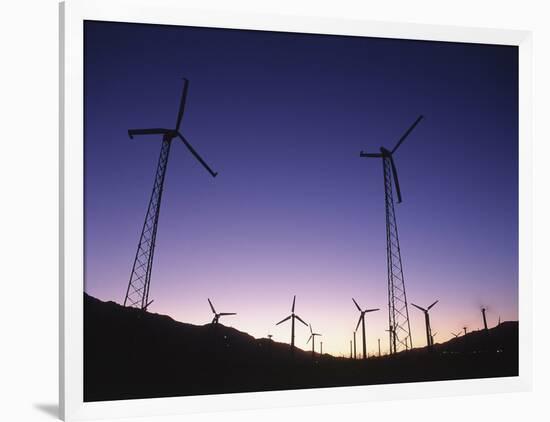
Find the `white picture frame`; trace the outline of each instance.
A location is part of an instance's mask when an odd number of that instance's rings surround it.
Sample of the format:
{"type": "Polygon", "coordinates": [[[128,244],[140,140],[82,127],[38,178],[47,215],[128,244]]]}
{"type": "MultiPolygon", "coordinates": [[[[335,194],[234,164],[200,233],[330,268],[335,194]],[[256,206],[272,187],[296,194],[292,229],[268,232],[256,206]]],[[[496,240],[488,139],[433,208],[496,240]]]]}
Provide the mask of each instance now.
{"type": "Polygon", "coordinates": [[[62,419],[70,421],[110,418],[181,414],[205,411],[220,411],[285,406],[346,403],[407,398],[421,398],[468,394],[528,391],[532,384],[532,301],[531,238],[532,185],[531,70],[531,33],[526,31],[456,27],[307,17],[204,11],[184,8],[178,0],[99,0],[92,2],[81,0],[68,0],[60,5],[60,135],[60,275],[60,410],[62,419]],[[520,356],[519,377],[367,386],[233,394],[87,403],[83,402],[83,308],[82,293],[84,289],[83,270],[83,162],[83,24],[84,20],[94,20],[191,26],[376,37],[508,45],[519,46],[519,281],[520,356]]]}

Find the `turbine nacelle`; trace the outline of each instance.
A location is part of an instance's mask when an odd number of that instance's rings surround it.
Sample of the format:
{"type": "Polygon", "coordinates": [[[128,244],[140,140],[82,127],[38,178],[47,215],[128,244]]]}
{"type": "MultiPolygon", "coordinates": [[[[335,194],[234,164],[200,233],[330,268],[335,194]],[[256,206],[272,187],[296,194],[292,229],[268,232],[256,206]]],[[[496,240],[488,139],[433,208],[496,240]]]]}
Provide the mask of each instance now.
{"type": "Polygon", "coordinates": [[[380,150],[382,157],[391,157],[393,153],[384,147],[380,147],[380,150]]]}

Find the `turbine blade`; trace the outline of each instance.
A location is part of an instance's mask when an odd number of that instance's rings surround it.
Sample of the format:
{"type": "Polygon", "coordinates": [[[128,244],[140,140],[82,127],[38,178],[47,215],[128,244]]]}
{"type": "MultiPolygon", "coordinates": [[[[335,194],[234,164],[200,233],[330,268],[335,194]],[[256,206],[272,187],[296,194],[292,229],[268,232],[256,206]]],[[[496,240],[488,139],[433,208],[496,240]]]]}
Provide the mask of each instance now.
{"type": "Polygon", "coordinates": [[[189,81],[185,78],[183,78],[184,82],[184,85],[182,95],[180,100],[180,104],[178,112],[177,120],[176,125],[176,131],[179,131],[185,107],[188,89],[189,81]]]}
{"type": "Polygon", "coordinates": [[[309,324],[310,332],[311,333],[313,334],[312,328],[311,324],[309,324]]]}
{"type": "Polygon", "coordinates": [[[356,332],[357,330],[358,329],[362,319],[364,316],[364,315],[362,312],[361,315],[360,314],[355,330],[356,332]]]}
{"type": "Polygon", "coordinates": [[[290,319],[291,317],[291,315],[289,315],[289,316],[285,318],[276,324],[277,325],[278,325],[290,319]]]}
{"type": "Polygon", "coordinates": [[[218,315],[222,316],[237,315],[237,313],[221,313],[218,315]]]}
{"type": "Polygon", "coordinates": [[[389,156],[393,175],[394,183],[395,183],[396,191],[398,198],[398,203],[401,203],[402,201],[400,186],[397,173],[396,166],[392,155],[389,156]]]}
{"type": "Polygon", "coordinates": [[[374,311],[378,311],[381,309],[377,308],[375,309],[369,309],[365,310],[365,313],[374,312],[374,311]]]}
{"type": "Polygon", "coordinates": [[[392,154],[394,153],[403,142],[410,134],[419,122],[423,119],[423,115],[420,115],[407,131],[404,133],[396,145],[392,150],[392,154]]]}
{"type": "Polygon", "coordinates": [[[360,157],[377,158],[381,158],[382,156],[382,154],[378,153],[366,153],[362,151],[360,153],[360,157]]]}
{"type": "Polygon", "coordinates": [[[429,310],[438,303],[438,300],[435,301],[435,302],[430,305],[427,309],[429,310]]]}
{"type": "Polygon", "coordinates": [[[428,311],[427,310],[413,303],[410,304],[415,307],[424,312],[428,311]]]}
{"type": "Polygon", "coordinates": [[[216,314],[215,308],[214,308],[212,303],[208,297],[208,301],[210,305],[211,309],[214,314],[216,314]]]}
{"type": "Polygon", "coordinates": [[[362,310],[358,304],[353,297],[352,299],[356,306],[359,311],[362,312],[362,310]]]}
{"type": "Polygon", "coordinates": [[[150,128],[148,129],[130,129],[128,130],[128,134],[131,139],[136,135],[151,135],[160,134],[164,135],[170,132],[170,130],[169,129],[161,128],[150,128]]]}
{"type": "Polygon", "coordinates": [[[213,177],[216,177],[218,173],[213,171],[208,165],[185,138],[178,132],[177,134],[189,150],[193,155],[213,177]]]}
{"type": "Polygon", "coordinates": [[[305,343],[308,344],[311,339],[312,339],[313,335],[310,335],[310,336],[307,342],[305,343]]]}
{"type": "Polygon", "coordinates": [[[291,311],[294,312],[295,308],[295,303],[296,295],[294,295],[292,306],[292,307],[291,311]]]}
{"type": "Polygon", "coordinates": [[[308,324],[304,321],[297,315],[295,315],[295,318],[299,320],[301,322],[306,326],[308,326],[308,324]]]}

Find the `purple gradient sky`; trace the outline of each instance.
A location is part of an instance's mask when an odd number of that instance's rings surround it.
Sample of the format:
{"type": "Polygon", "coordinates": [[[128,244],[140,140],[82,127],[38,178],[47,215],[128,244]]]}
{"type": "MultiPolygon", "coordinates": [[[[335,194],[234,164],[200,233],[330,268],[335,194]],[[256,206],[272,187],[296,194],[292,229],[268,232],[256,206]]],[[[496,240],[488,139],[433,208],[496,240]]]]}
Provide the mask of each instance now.
{"type": "MultiPolygon", "coordinates": [[[[432,313],[432,326],[439,342],[466,325],[472,330],[481,327],[480,305],[487,305],[489,321],[518,319],[518,268],[518,55],[514,47],[125,24],[90,22],[85,25],[85,269],[85,292],[104,300],[123,301],[160,150],[160,137],[127,139],[128,127],[174,127],[183,75],[191,80],[182,132],[220,175],[213,180],[178,141],[172,148],[161,212],[151,289],[152,312],[165,313],[178,320],[198,324],[210,322],[211,315],[206,298],[210,297],[219,310],[239,314],[221,321],[260,338],[271,332],[278,341],[289,342],[290,326],[273,324],[289,314],[293,294],[297,295],[297,313],[323,335],[324,352],[347,353],[358,316],[350,297],[354,296],[362,306],[382,308],[367,317],[368,350],[372,353],[381,337],[383,350],[388,350],[385,239],[382,168],[380,160],[359,159],[359,151],[391,147],[420,113],[426,116],[395,156],[405,201],[396,208],[408,298],[422,307],[440,299],[432,313]]],[[[412,306],[410,312],[414,346],[425,345],[423,315],[412,306]]],[[[297,327],[297,346],[307,348],[308,328],[297,327]]]]}

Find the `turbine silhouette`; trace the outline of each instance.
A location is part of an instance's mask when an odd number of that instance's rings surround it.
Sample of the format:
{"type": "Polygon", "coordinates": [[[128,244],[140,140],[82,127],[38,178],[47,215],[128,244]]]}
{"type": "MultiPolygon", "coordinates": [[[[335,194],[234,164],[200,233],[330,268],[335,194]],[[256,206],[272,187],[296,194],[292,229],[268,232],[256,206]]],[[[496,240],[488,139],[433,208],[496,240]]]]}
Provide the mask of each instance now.
{"type": "Polygon", "coordinates": [[[128,129],[128,135],[132,139],[137,135],[162,135],[161,151],[157,166],[153,187],[133,264],[124,301],[124,306],[135,307],[146,311],[153,301],[149,299],[150,284],[152,271],[161,203],[167,166],[171,146],[173,138],[180,138],[191,153],[214,178],[217,174],[208,165],[180,132],[180,128],[185,107],[189,82],[183,77],[184,83],[176,123],[174,129],[159,128],[139,129],[128,129]]]}
{"type": "Polygon", "coordinates": [[[294,295],[291,311],[291,314],[282,320],[275,325],[279,325],[284,322],[290,319],[291,321],[291,345],[290,343],[291,352],[294,352],[295,346],[295,319],[297,319],[306,326],[308,326],[308,324],[304,321],[297,315],[295,313],[295,305],[296,295],[294,295]]]}
{"type": "Polygon", "coordinates": [[[424,312],[426,328],[427,345],[430,349],[433,345],[433,340],[431,332],[430,320],[429,315],[429,310],[438,303],[438,299],[436,301],[426,308],[426,309],[419,306],[413,303],[410,304],[424,312]]]}
{"type": "Polygon", "coordinates": [[[386,330],[384,331],[389,333],[389,353],[390,355],[394,353],[393,344],[395,344],[394,334],[394,330],[392,326],[390,325],[388,330],[386,330]]]}
{"type": "Polygon", "coordinates": [[[322,334],[316,333],[313,332],[311,324],[309,324],[310,332],[311,333],[309,338],[307,342],[305,343],[308,344],[310,340],[311,342],[312,340],[312,357],[314,357],[315,353],[315,337],[318,336],[322,336],[322,334]]]}
{"type": "Polygon", "coordinates": [[[379,308],[373,309],[366,309],[363,311],[353,297],[352,299],[353,301],[358,310],[359,310],[360,314],[355,331],[358,329],[360,324],[362,325],[362,344],[363,352],[362,359],[366,359],[367,356],[366,351],[366,342],[365,319],[365,314],[379,310],[379,308]]]}
{"type": "Polygon", "coordinates": [[[353,358],[355,359],[357,358],[356,351],[356,331],[353,331],[353,358]]]}
{"type": "Polygon", "coordinates": [[[484,327],[484,330],[487,331],[488,329],[487,321],[486,316],[486,307],[482,307],[481,312],[482,310],[482,315],[484,327]]]}
{"type": "Polygon", "coordinates": [[[380,147],[380,153],[370,153],[360,152],[360,157],[373,158],[381,158],[383,166],[386,222],[386,243],[389,323],[392,329],[390,348],[390,353],[397,352],[399,348],[409,349],[409,342],[412,349],[412,339],[402,262],[400,245],[394,206],[393,188],[394,184],[397,195],[398,203],[402,202],[401,190],[393,155],[422,119],[422,114],[416,120],[401,137],[391,151],[384,147],[380,147]]]}
{"type": "Polygon", "coordinates": [[[218,324],[219,322],[220,317],[224,316],[237,315],[236,313],[228,313],[224,312],[220,313],[217,313],[210,299],[208,297],[208,302],[212,311],[214,315],[214,317],[211,323],[212,324],[218,324]]]}

